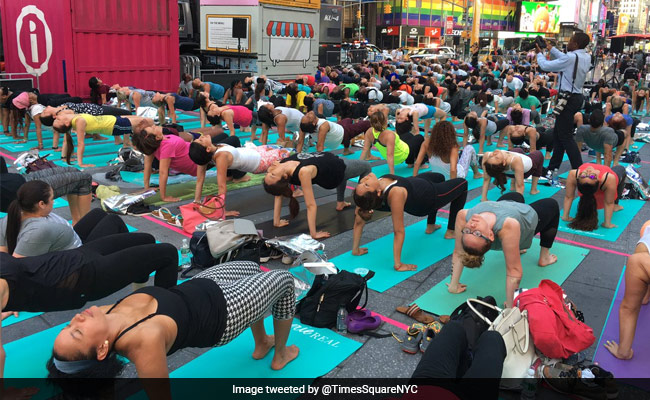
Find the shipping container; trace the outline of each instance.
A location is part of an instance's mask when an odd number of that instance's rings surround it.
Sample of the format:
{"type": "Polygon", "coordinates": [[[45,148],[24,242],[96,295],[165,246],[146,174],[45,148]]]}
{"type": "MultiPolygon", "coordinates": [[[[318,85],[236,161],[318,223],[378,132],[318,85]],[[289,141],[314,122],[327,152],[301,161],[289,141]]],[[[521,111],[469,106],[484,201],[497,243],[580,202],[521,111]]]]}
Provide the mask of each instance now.
{"type": "Polygon", "coordinates": [[[6,72],[27,72],[38,77],[39,88],[42,93],[67,93],[87,98],[89,93],[88,79],[96,75],[107,84],[128,85],[162,91],[175,91],[179,81],[178,7],[175,0],[0,0],[0,11],[2,18],[2,33],[6,64],[6,72]]]}
{"type": "Polygon", "coordinates": [[[309,8],[316,9],[320,9],[321,5],[321,0],[259,0],[259,3],[261,3],[291,7],[309,8]]]}

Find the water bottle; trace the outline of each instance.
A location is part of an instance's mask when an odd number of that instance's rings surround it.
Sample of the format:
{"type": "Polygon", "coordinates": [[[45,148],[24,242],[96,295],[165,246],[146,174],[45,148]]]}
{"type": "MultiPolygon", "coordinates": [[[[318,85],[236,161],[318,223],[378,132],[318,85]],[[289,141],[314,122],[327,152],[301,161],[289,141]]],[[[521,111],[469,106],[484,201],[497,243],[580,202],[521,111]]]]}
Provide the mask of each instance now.
{"type": "Polygon", "coordinates": [[[182,245],[180,251],[181,258],[180,259],[180,266],[183,268],[188,268],[191,264],[191,254],[188,239],[186,238],[182,240],[182,245]]]}
{"type": "Polygon", "coordinates": [[[339,305],[339,308],[337,314],[336,327],[338,332],[341,333],[346,333],[347,329],[346,326],[346,321],[347,313],[346,309],[344,305],[339,305]]]}
{"type": "Polygon", "coordinates": [[[536,398],[537,384],[537,380],[535,376],[535,372],[533,368],[528,369],[526,378],[525,378],[522,383],[521,400],[531,400],[536,398]]]}
{"type": "Polygon", "coordinates": [[[555,168],[552,173],[551,181],[551,185],[552,187],[556,187],[559,185],[558,174],[559,173],[558,168],[555,168]]]}

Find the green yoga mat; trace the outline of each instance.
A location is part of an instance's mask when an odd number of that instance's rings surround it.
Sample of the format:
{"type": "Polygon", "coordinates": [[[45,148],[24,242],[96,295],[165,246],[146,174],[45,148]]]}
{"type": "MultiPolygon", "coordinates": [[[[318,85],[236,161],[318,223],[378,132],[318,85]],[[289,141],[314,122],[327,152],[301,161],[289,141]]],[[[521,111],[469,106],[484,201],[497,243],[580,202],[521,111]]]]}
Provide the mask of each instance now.
{"type": "MultiPolygon", "coordinates": [[[[560,188],[547,186],[542,184],[538,184],[539,193],[535,195],[530,195],[530,182],[525,181],[525,187],[524,194],[525,202],[528,204],[538,200],[551,197],[560,190],[560,188]]],[[[492,186],[492,189],[488,190],[487,196],[489,201],[496,201],[504,194],[509,192],[510,185],[509,181],[506,185],[506,191],[502,193],[499,188],[492,186]]],[[[480,193],[477,197],[466,203],[465,208],[470,208],[478,204],[481,200],[481,196],[480,193]]],[[[482,179],[476,179],[476,181],[480,181],[481,183],[478,187],[482,185],[482,179]]]]}
{"type": "MultiPolygon", "coordinates": [[[[180,198],[182,200],[189,200],[194,198],[196,181],[192,181],[173,185],[167,186],[167,195],[180,198]]],[[[265,175],[263,174],[250,174],[251,180],[246,182],[238,183],[228,183],[227,187],[229,192],[238,189],[252,186],[261,185],[265,175]]],[[[218,188],[217,184],[214,180],[211,182],[205,182],[203,187],[202,196],[211,195],[218,193],[218,188]]],[[[166,204],[168,203],[161,201],[159,192],[157,194],[145,200],[145,204],[159,206],[166,204]]]]}
{"type": "Polygon", "coordinates": [[[4,345],[6,354],[5,371],[5,378],[43,378],[47,377],[46,364],[52,353],[53,344],[56,337],[63,327],[67,326],[67,322],[62,324],[31,335],[27,336],[4,345]]]}
{"type": "MultiPolygon", "coordinates": [[[[120,171],[120,175],[125,182],[127,182],[139,185],[144,185],[143,174],[142,172],[138,172],[120,171]]],[[[191,181],[194,182],[196,181],[196,177],[190,175],[184,174],[168,176],[167,184],[170,185],[178,184],[191,181]]],[[[152,174],[150,180],[150,184],[155,185],[159,185],[159,174],[152,174]]],[[[216,179],[216,170],[213,169],[206,172],[206,179],[216,179]]]]}
{"type": "Polygon", "coordinates": [[[454,240],[443,239],[447,226],[447,219],[438,217],[436,223],[443,226],[431,235],[425,235],[426,219],[407,227],[402,252],[402,262],[417,265],[417,270],[400,272],[396,271],[393,266],[393,242],[394,234],[390,234],[361,246],[368,248],[369,252],[362,256],[353,256],[350,251],[329,260],[339,268],[356,273],[365,274],[365,269],[375,271],[375,276],[368,281],[368,287],[379,292],[383,292],[416,274],[424,269],[450,255],[454,247],[454,240]]]}
{"type": "MultiPolygon", "coordinates": [[[[624,209],[613,213],[612,222],[617,227],[609,229],[604,228],[600,225],[604,220],[604,210],[598,210],[598,217],[599,225],[597,229],[591,232],[576,230],[569,227],[566,221],[560,220],[559,230],[563,232],[575,234],[599,239],[612,242],[616,241],[625,229],[633,220],[646,202],[641,200],[621,200],[620,204],[624,209]]],[[[570,210],[570,215],[575,217],[577,211],[578,199],[575,199],[570,210]]],[[[561,213],[563,216],[563,209],[561,213]]]]}
{"type": "MultiPolygon", "coordinates": [[[[300,353],[298,357],[281,370],[275,371],[269,367],[273,356],[273,349],[263,360],[254,360],[251,356],[254,349],[254,343],[251,330],[247,329],[236,339],[224,346],[215,348],[207,352],[170,373],[170,377],[175,378],[316,378],[329,372],[361,347],[362,343],[346,338],[331,330],[323,328],[316,328],[301,324],[299,320],[295,319],[288,340],[288,344],[298,346],[300,353]]],[[[273,332],[272,318],[268,316],[265,320],[265,326],[268,333],[273,332]]],[[[181,398],[188,398],[187,394],[182,394],[181,398]]]]}
{"type": "MultiPolygon", "coordinates": [[[[104,154],[89,156],[84,156],[83,160],[84,164],[88,164],[95,165],[95,167],[104,167],[108,165],[113,160],[117,158],[117,151],[108,154],[104,154]]],[[[59,160],[54,161],[55,164],[61,166],[73,166],[79,168],[77,162],[76,160],[71,160],[71,164],[67,164],[65,160],[59,160]]],[[[84,168],[80,168],[82,170],[84,168]]]]}
{"type": "MultiPolygon", "coordinates": [[[[446,284],[450,282],[451,275],[446,278],[414,301],[419,307],[427,311],[441,315],[448,315],[460,304],[469,298],[480,296],[492,295],[500,308],[505,301],[505,259],[502,251],[491,251],[486,254],[485,263],[478,269],[464,268],[460,282],[467,285],[467,290],[459,294],[449,294],[446,284]]],[[[542,279],[549,279],[561,285],[578,266],[588,254],[589,250],[555,242],[551,250],[553,254],[558,255],[558,262],[544,268],[537,266],[539,254],[539,241],[536,237],[527,253],[522,256],[523,276],[520,287],[525,288],[537,287],[542,279]]]]}

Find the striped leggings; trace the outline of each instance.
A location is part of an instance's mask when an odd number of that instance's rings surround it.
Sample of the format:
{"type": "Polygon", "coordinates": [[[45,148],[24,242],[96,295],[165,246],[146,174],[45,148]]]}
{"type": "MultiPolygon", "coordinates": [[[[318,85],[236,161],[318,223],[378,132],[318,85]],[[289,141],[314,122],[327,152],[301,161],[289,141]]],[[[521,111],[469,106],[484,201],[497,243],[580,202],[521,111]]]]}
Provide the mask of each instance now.
{"type": "Polygon", "coordinates": [[[263,272],[257,263],[246,261],[232,261],[212,267],[198,274],[193,278],[206,278],[215,281],[221,288],[226,301],[227,313],[226,328],[217,346],[223,346],[239,336],[244,330],[265,317],[266,313],[270,307],[274,319],[281,320],[293,319],[295,312],[295,305],[296,301],[293,276],[288,271],[278,270],[263,272]]]}

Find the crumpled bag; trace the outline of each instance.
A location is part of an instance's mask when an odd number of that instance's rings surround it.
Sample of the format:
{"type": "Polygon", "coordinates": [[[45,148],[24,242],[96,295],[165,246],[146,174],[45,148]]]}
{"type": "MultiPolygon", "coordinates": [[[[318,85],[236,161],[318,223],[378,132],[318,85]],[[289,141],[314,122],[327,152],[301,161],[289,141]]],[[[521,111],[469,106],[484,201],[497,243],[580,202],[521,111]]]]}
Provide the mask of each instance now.
{"type": "Polygon", "coordinates": [[[324,244],[314,239],[309,234],[301,234],[296,236],[288,236],[271,239],[266,240],[266,243],[272,246],[278,250],[291,257],[298,257],[308,251],[316,252],[320,251],[324,251],[325,247],[324,244]]]}
{"type": "Polygon", "coordinates": [[[323,254],[311,250],[303,253],[296,259],[288,271],[293,275],[294,281],[294,289],[296,296],[296,302],[300,301],[309,292],[317,275],[329,275],[336,274],[339,270],[330,262],[328,262],[326,256],[323,254]]]}
{"type": "Polygon", "coordinates": [[[650,199],[650,188],[647,182],[637,169],[632,165],[628,165],[625,169],[627,178],[634,186],[637,190],[642,199],[646,201],[650,199]]]}
{"type": "Polygon", "coordinates": [[[102,207],[105,211],[119,214],[126,215],[130,206],[141,203],[148,197],[150,197],[156,194],[156,190],[149,190],[143,193],[135,194],[121,194],[107,198],[102,200],[102,207]]]}

